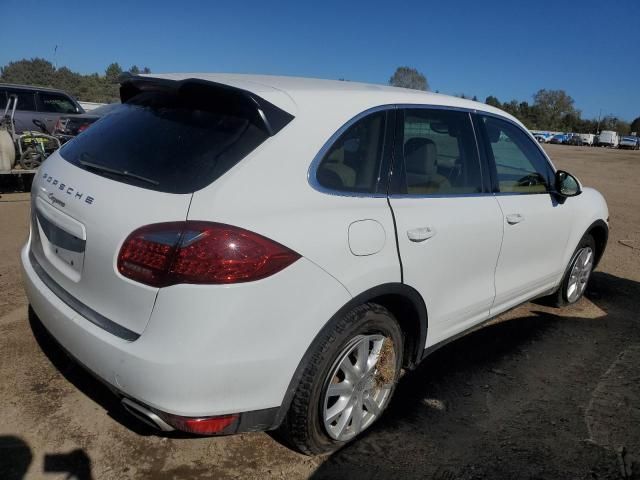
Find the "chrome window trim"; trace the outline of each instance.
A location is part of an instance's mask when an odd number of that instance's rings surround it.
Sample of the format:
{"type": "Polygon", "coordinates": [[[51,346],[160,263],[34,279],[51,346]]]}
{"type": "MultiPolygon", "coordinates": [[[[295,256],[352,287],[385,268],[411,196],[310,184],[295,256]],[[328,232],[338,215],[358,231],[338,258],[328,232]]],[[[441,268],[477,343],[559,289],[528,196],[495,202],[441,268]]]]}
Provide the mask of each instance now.
{"type": "MultiPolygon", "coordinates": [[[[404,194],[370,193],[335,190],[320,185],[317,179],[317,170],[320,163],[328,151],[343,133],[355,123],[368,115],[382,111],[397,109],[423,109],[456,111],[468,113],[472,128],[479,162],[482,164],[479,149],[479,143],[471,115],[474,114],[490,116],[507,122],[519,129],[533,142],[541,153],[551,170],[555,174],[556,168],[540,145],[526,129],[511,119],[502,115],[491,112],[471,108],[432,104],[418,104],[400,103],[398,104],[386,104],[373,107],[359,113],[343,124],[323,145],[311,162],[307,174],[308,183],[316,191],[333,196],[363,198],[445,198],[514,195],[552,194],[552,191],[531,193],[525,192],[484,192],[460,194],[404,194]]],[[[483,177],[483,188],[484,186],[484,173],[480,170],[483,177]]]]}
{"type": "Polygon", "coordinates": [[[383,111],[392,110],[397,107],[392,104],[387,104],[374,107],[366,110],[353,117],[341,126],[323,145],[310,164],[307,175],[308,183],[316,190],[322,193],[336,196],[370,198],[387,198],[387,193],[372,193],[348,191],[336,190],[325,187],[318,182],[317,177],[317,170],[321,162],[330,149],[343,133],[358,121],[369,115],[383,111]]]}
{"type": "Polygon", "coordinates": [[[460,193],[440,194],[436,193],[432,194],[392,194],[388,195],[388,199],[415,199],[428,198],[432,199],[445,198],[466,198],[485,197],[489,197],[495,195],[490,192],[478,192],[476,193],[460,193]]]}

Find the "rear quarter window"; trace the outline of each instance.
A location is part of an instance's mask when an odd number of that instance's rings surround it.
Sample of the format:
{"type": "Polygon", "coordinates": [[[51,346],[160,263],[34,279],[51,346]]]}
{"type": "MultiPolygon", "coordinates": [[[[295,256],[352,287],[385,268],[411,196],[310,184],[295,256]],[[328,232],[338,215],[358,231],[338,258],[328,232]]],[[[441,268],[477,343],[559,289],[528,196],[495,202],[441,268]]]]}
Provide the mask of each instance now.
{"type": "Polygon", "coordinates": [[[152,92],[144,92],[137,95],[101,119],[61,149],[62,157],[73,164],[99,175],[118,181],[157,191],[182,194],[196,191],[209,185],[262,143],[270,135],[247,117],[217,112],[215,108],[199,109],[196,100],[183,98],[179,94],[152,92]]]}

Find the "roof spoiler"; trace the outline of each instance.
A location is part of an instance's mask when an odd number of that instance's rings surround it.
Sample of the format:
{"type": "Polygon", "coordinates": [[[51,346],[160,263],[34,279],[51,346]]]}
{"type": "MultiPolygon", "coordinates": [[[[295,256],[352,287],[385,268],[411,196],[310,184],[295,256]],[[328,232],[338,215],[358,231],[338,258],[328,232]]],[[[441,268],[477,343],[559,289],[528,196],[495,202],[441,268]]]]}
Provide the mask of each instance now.
{"type": "Polygon", "coordinates": [[[121,102],[126,103],[138,94],[145,92],[162,92],[178,94],[190,99],[189,105],[199,109],[214,111],[231,115],[244,116],[270,136],[275,135],[294,118],[294,116],[253,93],[246,90],[215,82],[192,78],[181,80],[174,80],[150,77],[145,77],[124,73],[119,77],[121,102]]]}

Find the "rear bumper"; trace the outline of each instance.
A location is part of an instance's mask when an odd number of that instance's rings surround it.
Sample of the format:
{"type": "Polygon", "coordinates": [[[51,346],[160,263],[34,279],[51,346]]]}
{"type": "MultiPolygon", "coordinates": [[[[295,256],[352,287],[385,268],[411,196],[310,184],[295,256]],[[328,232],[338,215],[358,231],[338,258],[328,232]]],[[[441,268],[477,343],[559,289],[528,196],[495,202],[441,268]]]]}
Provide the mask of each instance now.
{"type": "Polygon", "coordinates": [[[65,303],[40,279],[29,258],[30,243],[26,244],[21,253],[25,289],[32,308],[46,329],[73,358],[117,393],[152,411],[187,417],[204,417],[241,413],[240,420],[235,431],[265,430],[277,426],[277,416],[295,370],[309,345],[327,320],[350,298],[344,287],[318,267],[303,258],[272,277],[253,283],[222,287],[182,285],[161,289],[148,326],[136,341],[128,341],[118,337],[89,321],[65,303]]]}

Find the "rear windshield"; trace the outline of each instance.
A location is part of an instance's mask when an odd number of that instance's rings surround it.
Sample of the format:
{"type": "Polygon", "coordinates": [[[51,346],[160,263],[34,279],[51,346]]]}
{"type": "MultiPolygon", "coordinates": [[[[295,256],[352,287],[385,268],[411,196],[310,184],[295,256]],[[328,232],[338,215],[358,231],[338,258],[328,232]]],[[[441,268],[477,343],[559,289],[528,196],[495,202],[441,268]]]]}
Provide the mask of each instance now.
{"type": "Polygon", "coordinates": [[[147,91],[137,95],[95,123],[83,133],[63,146],[60,152],[64,159],[77,166],[91,172],[111,179],[145,188],[170,193],[191,193],[209,185],[258,146],[268,137],[268,132],[248,116],[216,112],[215,105],[198,106],[197,99],[185,97],[177,93],[147,91]]]}

